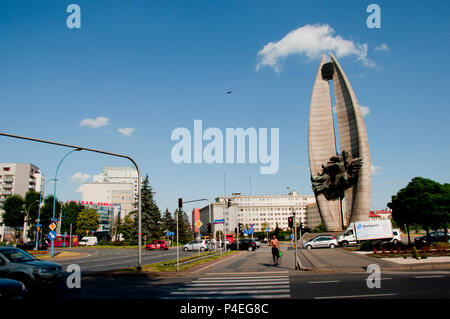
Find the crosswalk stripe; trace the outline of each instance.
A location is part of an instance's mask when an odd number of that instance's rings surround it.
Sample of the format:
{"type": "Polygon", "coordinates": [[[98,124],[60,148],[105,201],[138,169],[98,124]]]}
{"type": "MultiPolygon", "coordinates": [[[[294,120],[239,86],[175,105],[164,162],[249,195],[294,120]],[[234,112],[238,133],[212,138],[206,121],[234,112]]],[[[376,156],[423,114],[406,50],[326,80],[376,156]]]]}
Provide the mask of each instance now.
{"type": "MultiPolygon", "coordinates": [[[[241,283],[223,283],[219,284],[209,283],[193,283],[191,284],[186,285],[189,286],[198,286],[196,287],[203,286],[213,286],[217,287],[230,286],[243,286],[243,284],[241,283]]],[[[260,282],[256,282],[258,283],[247,283],[244,285],[249,286],[257,286],[263,284],[260,282]]],[[[274,283],[276,286],[276,284],[280,285],[285,284],[289,284],[289,281],[284,281],[282,282],[274,283]]]]}
{"type": "Polygon", "coordinates": [[[214,299],[231,298],[231,299],[252,298],[262,299],[267,298],[290,298],[290,285],[289,276],[284,275],[280,276],[262,276],[208,277],[198,278],[190,283],[183,286],[174,291],[170,292],[167,299],[184,298],[190,298],[197,299],[210,298],[214,299]]]}
{"type": "MultiPolygon", "coordinates": [[[[207,291],[197,292],[197,294],[202,295],[221,295],[240,294],[257,294],[261,292],[262,291],[254,290],[234,290],[232,291],[207,291]]],[[[176,295],[185,295],[187,294],[192,295],[192,291],[176,291],[171,294],[176,295]]],[[[291,291],[288,289],[279,289],[277,290],[272,290],[269,292],[274,293],[287,293],[291,291]]]]}

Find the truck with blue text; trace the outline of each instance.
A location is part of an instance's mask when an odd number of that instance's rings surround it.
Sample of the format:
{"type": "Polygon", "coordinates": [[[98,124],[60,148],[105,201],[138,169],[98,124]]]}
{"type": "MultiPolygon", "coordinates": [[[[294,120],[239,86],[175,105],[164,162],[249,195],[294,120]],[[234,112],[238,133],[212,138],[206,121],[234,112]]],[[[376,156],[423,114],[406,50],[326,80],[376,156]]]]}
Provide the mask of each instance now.
{"type": "Polygon", "coordinates": [[[392,224],[390,220],[370,220],[364,221],[350,223],[348,227],[344,232],[344,234],[338,237],[338,242],[340,246],[346,247],[350,245],[358,244],[362,241],[377,242],[392,242],[396,244],[401,241],[400,234],[400,230],[392,228],[392,224]]]}

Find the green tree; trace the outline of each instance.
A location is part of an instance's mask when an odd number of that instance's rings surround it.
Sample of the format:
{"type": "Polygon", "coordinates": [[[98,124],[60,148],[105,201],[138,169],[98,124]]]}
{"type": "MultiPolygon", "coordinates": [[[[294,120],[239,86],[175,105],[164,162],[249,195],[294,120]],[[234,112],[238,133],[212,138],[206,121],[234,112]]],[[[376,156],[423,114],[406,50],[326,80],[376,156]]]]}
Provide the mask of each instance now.
{"type": "Polygon", "coordinates": [[[444,227],[447,233],[447,228],[450,221],[449,205],[450,199],[450,192],[448,184],[443,185],[432,180],[419,177],[414,177],[407,186],[399,191],[396,195],[392,196],[392,200],[387,206],[393,210],[392,217],[397,224],[405,224],[408,232],[408,241],[410,245],[409,225],[414,224],[420,224],[426,231],[429,237],[429,227],[436,229],[440,227],[444,227]]]}
{"type": "Polygon", "coordinates": [[[134,220],[131,214],[127,214],[122,221],[120,226],[119,231],[122,235],[124,240],[128,242],[130,242],[133,231],[134,220]]]}
{"type": "Polygon", "coordinates": [[[83,210],[84,206],[75,202],[70,202],[65,204],[64,205],[62,209],[63,211],[63,218],[61,230],[61,233],[65,233],[70,234],[70,227],[72,224],[72,232],[73,234],[73,230],[76,226],[79,213],[83,210]]]}
{"type": "MultiPolygon", "coordinates": [[[[51,222],[51,218],[53,217],[53,204],[54,196],[52,195],[48,195],[44,200],[44,205],[41,207],[40,224],[42,224],[43,235],[46,235],[50,231],[49,226],[51,222]]],[[[59,218],[59,214],[61,210],[62,204],[63,203],[59,202],[56,198],[55,205],[55,218],[59,218]]]]}
{"type": "Polygon", "coordinates": [[[172,232],[176,231],[176,222],[174,218],[168,209],[167,207],[162,218],[162,227],[163,231],[172,231],[172,232]]]}
{"type": "MultiPolygon", "coordinates": [[[[149,178],[147,174],[142,183],[141,194],[141,228],[142,236],[147,238],[147,240],[153,239],[157,239],[162,236],[161,223],[161,214],[159,209],[153,197],[154,193],[151,186],[149,184],[149,178]]],[[[131,238],[131,243],[135,244],[138,240],[138,218],[135,218],[135,221],[131,238]]]]}
{"type": "MultiPolygon", "coordinates": [[[[178,226],[179,238],[179,242],[182,243],[186,243],[194,239],[194,234],[192,230],[192,228],[189,222],[189,219],[187,215],[183,210],[179,215],[178,226]]],[[[178,215],[178,208],[175,212],[175,217],[177,213],[178,215]]]]}
{"type": "Polygon", "coordinates": [[[39,210],[39,206],[40,194],[41,193],[31,190],[25,194],[24,204],[24,208],[28,211],[28,218],[27,222],[29,230],[27,234],[29,238],[34,238],[36,231],[35,223],[36,225],[39,210]]]}
{"type": "Polygon", "coordinates": [[[14,227],[16,232],[16,236],[18,236],[17,231],[18,233],[18,227],[22,227],[24,223],[24,199],[19,195],[9,195],[5,200],[3,204],[3,208],[4,212],[2,216],[3,222],[6,226],[14,227]]]}
{"type": "Polygon", "coordinates": [[[86,236],[86,231],[88,231],[88,233],[92,231],[96,231],[98,229],[99,223],[99,215],[95,209],[85,207],[78,215],[78,217],[76,223],[76,233],[81,237],[86,236]]]}

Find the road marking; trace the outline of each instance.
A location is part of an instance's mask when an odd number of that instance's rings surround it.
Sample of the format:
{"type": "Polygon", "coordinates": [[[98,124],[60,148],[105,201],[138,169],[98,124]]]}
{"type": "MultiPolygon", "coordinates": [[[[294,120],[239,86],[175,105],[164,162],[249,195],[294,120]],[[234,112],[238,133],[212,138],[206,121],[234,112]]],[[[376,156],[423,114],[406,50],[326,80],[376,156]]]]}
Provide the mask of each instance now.
{"type": "Polygon", "coordinates": [[[196,297],[188,296],[166,297],[160,298],[163,299],[194,299],[192,298],[199,299],[213,299],[211,298],[218,299],[269,299],[282,298],[286,299],[291,297],[290,294],[266,295],[254,295],[250,294],[248,295],[236,295],[228,296],[230,295],[220,296],[213,296],[215,297],[207,296],[194,296],[196,297]]]}
{"type": "Polygon", "coordinates": [[[242,278],[244,279],[222,280],[197,280],[193,282],[198,283],[238,283],[261,282],[271,282],[284,281],[288,280],[288,278],[284,278],[268,279],[267,278],[263,279],[246,279],[242,278]]]}
{"type": "MultiPolygon", "coordinates": [[[[273,271],[275,272],[267,271],[262,271],[258,272],[239,272],[239,274],[245,275],[262,274],[288,274],[288,271],[273,271]]],[[[208,273],[207,276],[214,275],[236,275],[235,271],[234,273],[208,273]]]]}
{"type": "MultiPolygon", "coordinates": [[[[217,287],[184,287],[186,288],[181,288],[177,291],[203,291],[212,290],[217,291],[217,287]]],[[[280,289],[284,288],[285,289],[289,289],[289,284],[282,284],[284,285],[280,285],[272,286],[274,285],[268,286],[260,286],[252,287],[253,290],[263,290],[272,289],[277,288],[275,289],[280,289]]],[[[221,290],[232,290],[236,289],[235,285],[230,287],[220,287],[221,290]]]]}
{"type": "MultiPolygon", "coordinates": [[[[244,283],[240,282],[235,282],[237,283],[229,283],[217,284],[213,283],[209,284],[205,283],[195,283],[189,284],[186,286],[193,287],[197,287],[206,286],[204,287],[211,286],[221,287],[226,286],[242,286],[244,283]]],[[[256,286],[261,285],[261,282],[250,282],[244,284],[247,286],[256,286]]],[[[289,284],[289,281],[287,280],[285,281],[281,281],[276,283],[272,283],[275,284],[281,285],[284,284],[289,284]]]]}
{"type": "Polygon", "coordinates": [[[445,276],[439,275],[432,275],[430,276],[417,276],[413,277],[416,279],[420,279],[435,278],[441,278],[445,276]]]}
{"type": "MultiPolygon", "coordinates": [[[[252,294],[252,295],[260,293],[262,291],[254,290],[232,290],[230,291],[206,291],[198,292],[202,295],[225,295],[244,294],[252,294]]],[[[171,294],[173,295],[192,295],[192,291],[176,291],[171,294]]],[[[272,293],[288,293],[291,291],[288,289],[275,289],[270,291],[272,293]]]]}
{"type": "Polygon", "coordinates": [[[314,297],[314,299],[339,299],[362,298],[377,297],[394,296],[397,294],[374,294],[370,295],[356,295],[342,296],[338,296],[320,297],[314,297]]]}
{"type": "Polygon", "coordinates": [[[204,278],[201,280],[219,280],[238,279],[262,279],[283,278],[287,278],[289,277],[285,275],[283,276],[263,276],[245,277],[210,277],[204,278]]]}
{"type": "Polygon", "coordinates": [[[341,281],[337,280],[332,280],[330,281],[321,281],[307,282],[310,284],[314,284],[329,283],[337,283],[341,281]]]}

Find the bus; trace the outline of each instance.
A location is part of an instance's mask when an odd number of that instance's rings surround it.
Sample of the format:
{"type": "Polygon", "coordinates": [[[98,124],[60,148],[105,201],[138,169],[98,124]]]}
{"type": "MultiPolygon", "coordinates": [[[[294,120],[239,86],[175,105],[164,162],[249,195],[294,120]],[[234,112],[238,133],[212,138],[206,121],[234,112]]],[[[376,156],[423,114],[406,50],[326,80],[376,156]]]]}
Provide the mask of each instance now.
{"type": "MultiPolygon", "coordinates": [[[[54,247],[69,247],[70,245],[70,236],[68,235],[57,235],[55,239],[54,240],[54,247]]],[[[71,244],[72,247],[77,246],[79,246],[79,238],[77,235],[73,235],[71,239],[72,243],[71,244]]]]}

